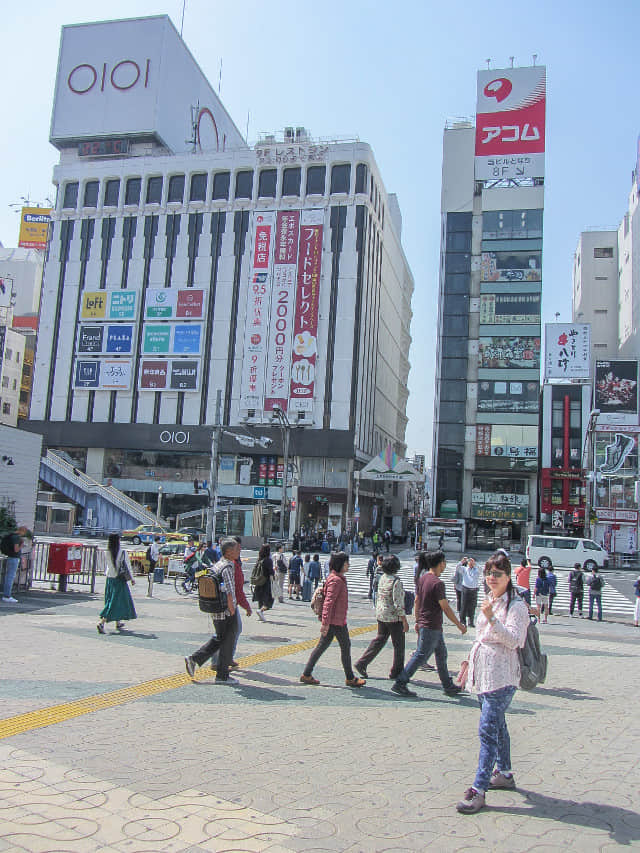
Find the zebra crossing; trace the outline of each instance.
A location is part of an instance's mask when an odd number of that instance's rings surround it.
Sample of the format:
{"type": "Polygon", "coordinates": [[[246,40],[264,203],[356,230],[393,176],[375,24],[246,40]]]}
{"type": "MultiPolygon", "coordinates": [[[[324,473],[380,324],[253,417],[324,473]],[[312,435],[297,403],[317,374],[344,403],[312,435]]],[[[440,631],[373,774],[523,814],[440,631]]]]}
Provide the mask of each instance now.
{"type": "MultiPolygon", "coordinates": [[[[612,615],[634,618],[634,603],[607,582],[606,573],[602,573],[605,583],[602,593],[603,616],[612,615]]],[[[369,579],[365,574],[370,555],[351,555],[349,565],[349,570],[346,577],[350,595],[367,597],[369,590],[369,579]]],[[[557,583],[557,594],[552,607],[558,613],[569,613],[570,593],[568,580],[569,570],[556,569],[557,583]]],[[[413,561],[402,560],[399,575],[406,589],[413,590],[413,561]]],[[[448,561],[442,578],[447,584],[447,593],[450,600],[455,602],[455,593],[451,582],[457,561],[448,561]]],[[[585,584],[584,603],[584,613],[588,611],[588,589],[585,584]]],[[[532,570],[531,579],[531,587],[535,582],[535,575],[532,570]]]]}

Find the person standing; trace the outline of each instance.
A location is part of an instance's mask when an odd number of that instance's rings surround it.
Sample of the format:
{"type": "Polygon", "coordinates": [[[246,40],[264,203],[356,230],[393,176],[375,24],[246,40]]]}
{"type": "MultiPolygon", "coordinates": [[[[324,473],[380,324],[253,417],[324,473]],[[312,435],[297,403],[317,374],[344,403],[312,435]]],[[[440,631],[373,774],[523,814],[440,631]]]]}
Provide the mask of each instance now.
{"type": "Polygon", "coordinates": [[[276,576],[278,591],[278,599],[279,603],[283,603],[284,599],[284,585],[288,570],[288,564],[284,552],[284,548],[281,544],[277,549],[276,562],[276,576]]]}
{"type": "Polygon", "coordinates": [[[23,538],[27,531],[27,527],[21,526],[14,531],[7,534],[2,540],[3,552],[7,558],[6,560],[5,575],[3,589],[3,602],[11,604],[18,603],[12,594],[13,586],[20,562],[21,554],[21,550],[24,542],[23,538]]]}
{"type": "Polygon", "coordinates": [[[373,603],[375,607],[377,600],[377,593],[379,584],[383,571],[382,567],[384,558],[380,552],[376,559],[376,563],[375,572],[372,585],[373,603]]]}
{"type": "Polygon", "coordinates": [[[518,649],[524,647],[529,621],[529,614],[525,602],[515,594],[511,580],[511,563],[505,555],[496,553],[485,564],[484,575],[489,592],[481,607],[475,641],[470,652],[466,684],[469,689],[477,694],[481,710],[479,727],[480,749],[477,771],[473,785],[465,791],[464,797],[456,806],[458,813],[475,814],[485,806],[485,794],[488,789],[515,789],[515,781],[511,768],[510,739],[505,717],[505,713],[511,702],[520,680],[518,649]]]}
{"type": "Polygon", "coordinates": [[[538,570],[538,574],[535,583],[535,593],[536,603],[542,616],[544,613],[543,622],[547,623],[548,619],[549,605],[549,596],[550,588],[548,580],[546,576],[546,571],[542,566],[538,570]]]}
{"type": "Polygon", "coordinates": [[[587,581],[589,588],[589,613],[587,618],[591,620],[593,617],[594,601],[597,606],[598,615],[597,616],[598,621],[602,621],[602,590],[605,584],[604,579],[598,574],[598,568],[594,566],[591,577],[587,581]]]}
{"type": "Polygon", "coordinates": [[[475,612],[477,607],[479,578],[479,569],[474,559],[470,557],[463,569],[460,619],[463,624],[467,625],[467,619],[469,627],[475,627],[475,612]]]}
{"type": "Polygon", "coordinates": [[[367,668],[386,644],[390,636],[394,652],[392,668],[388,676],[392,679],[397,678],[404,668],[405,646],[405,635],[408,631],[409,627],[404,608],[405,595],[402,580],[396,576],[401,566],[397,556],[391,555],[383,559],[383,574],[379,582],[376,604],[376,616],[378,627],[378,632],[354,667],[363,678],[367,678],[367,668]]]}
{"type": "Polygon", "coordinates": [[[463,570],[467,566],[468,558],[464,555],[461,560],[457,563],[452,580],[456,594],[456,600],[457,604],[456,609],[459,616],[461,612],[461,607],[463,584],[462,582],[463,578],[463,570]]]}
{"type": "Polygon", "coordinates": [[[318,587],[320,579],[321,572],[321,568],[319,560],[319,554],[315,553],[313,557],[309,564],[308,570],[309,574],[309,578],[313,585],[314,590],[318,587]]]}
{"type": "Polygon", "coordinates": [[[573,569],[569,574],[568,579],[570,590],[570,616],[574,617],[574,608],[577,602],[579,615],[582,619],[583,617],[584,578],[581,564],[576,562],[573,569]]]}
{"type": "Polygon", "coordinates": [[[153,574],[159,558],[160,552],[160,537],[156,536],[153,542],[150,547],[149,552],[149,572],[152,576],[153,574]]]}
{"type": "Polygon", "coordinates": [[[557,577],[554,571],[553,565],[550,565],[547,571],[547,579],[549,586],[549,607],[548,609],[549,615],[552,615],[553,602],[556,596],[557,592],[557,577]]]}
{"type": "Polygon", "coordinates": [[[378,553],[375,550],[368,562],[367,567],[366,574],[369,579],[369,591],[368,598],[371,599],[373,598],[373,584],[376,570],[378,553]]]}
{"type": "Polygon", "coordinates": [[[389,554],[390,550],[391,538],[391,530],[387,529],[384,534],[384,544],[386,549],[386,553],[389,554]]]}
{"type": "Polygon", "coordinates": [[[221,613],[210,613],[215,627],[215,634],[193,654],[185,657],[185,665],[188,675],[193,679],[196,666],[201,666],[219,650],[215,683],[238,683],[235,679],[229,678],[229,669],[231,664],[237,625],[236,618],[235,570],[234,563],[240,556],[240,545],[234,538],[224,538],[221,543],[222,559],[215,564],[213,571],[221,577],[220,592],[226,594],[227,606],[221,613]]]}
{"type": "Polygon", "coordinates": [[[341,659],[347,686],[360,688],[366,684],[365,680],[354,676],[351,660],[351,644],[347,626],[348,592],[345,575],[349,568],[349,556],[344,552],[335,552],[330,559],[330,573],[324,587],[324,600],[322,612],[320,638],[308,661],[303,673],[300,677],[300,682],[310,685],[318,685],[319,681],[312,676],[313,668],[321,656],[329,647],[334,637],[338,640],[341,651],[341,659]]]}
{"type": "Polygon", "coordinates": [[[307,602],[311,602],[312,592],[312,582],[310,576],[311,554],[305,554],[302,570],[303,581],[302,586],[302,601],[307,602]]]}
{"type": "Polygon", "coordinates": [[[634,584],[634,590],[636,598],[635,601],[634,624],[635,627],[640,627],[640,575],[636,580],[634,584]]]}
{"type": "Polygon", "coordinates": [[[295,596],[296,600],[300,600],[301,592],[301,572],[303,563],[300,551],[296,551],[289,562],[289,579],[288,594],[290,601],[295,596]]]}
{"type": "Polygon", "coordinates": [[[121,630],[124,626],[124,622],[136,619],[137,615],[128,584],[129,580],[135,586],[127,552],[121,548],[119,534],[109,534],[106,555],[106,578],[104,598],[105,604],[100,614],[100,620],[96,627],[99,634],[105,634],[105,622],[116,621],[116,629],[121,630]]]}
{"type": "Polygon", "coordinates": [[[447,666],[447,653],[443,631],[443,613],[465,635],[467,627],[458,619],[447,601],[445,583],[439,578],[446,567],[446,558],[444,552],[439,550],[427,553],[428,572],[419,579],[415,607],[416,630],[418,634],[417,648],[410,660],[398,677],[391,689],[396,694],[407,697],[416,696],[407,686],[418,667],[435,651],[438,674],[446,695],[453,696],[459,693],[461,688],[454,684],[447,666]]]}
{"type": "Polygon", "coordinates": [[[256,612],[260,621],[265,622],[264,613],[273,607],[274,600],[272,592],[271,579],[274,575],[273,562],[270,555],[270,546],[264,543],[260,548],[256,565],[261,564],[261,574],[264,579],[264,582],[253,587],[253,599],[258,605],[256,612]]]}
{"type": "Polygon", "coordinates": [[[522,557],[520,566],[516,568],[515,573],[516,581],[517,585],[530,591],[530,584],[531,562],[526,557],[522,557]]]}

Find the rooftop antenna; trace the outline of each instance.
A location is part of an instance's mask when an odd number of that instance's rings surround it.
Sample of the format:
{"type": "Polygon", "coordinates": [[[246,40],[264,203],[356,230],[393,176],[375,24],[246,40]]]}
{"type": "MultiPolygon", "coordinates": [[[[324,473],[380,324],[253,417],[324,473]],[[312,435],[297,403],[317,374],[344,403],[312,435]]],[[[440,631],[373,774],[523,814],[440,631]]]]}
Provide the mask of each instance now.
{"type": "Polygon", "coordinates": [[[509,57],[510,61],[510,65],[512,69],[514,66],[514,61],[515,57],[514,56],[510,56],[512,57],[509,57]]]}
{"type": "Polygon", "coordinates": [[[222,72],[223,62],[221,57],[220,61],[219,76],[219,95],[221,92],[221,88],[222,72]]]}
{"type": "Polygon", "coordinates": [[[182,11],[181,20],[180,35],[182,39],[183,33],[184,18],[185,14],[186,0],[183,0],[182,11]]]}
{"type": "Polygon", "coordinates": [[[245,141],[246,141],[248,145],[249,126],[250,112],[248,109],[247,115],[246,132],[245,137],[245,141]]]}
{"type": "Polygon", "coordinates": [[[491,60],[492,59],[488,58],[484,61],[487,63],[487,69],[490,70],[490,64],[491,60]]]}
{"type": "Polygon", "coordinates": [[[533,57],[533,66],[535,67],[538,56],[538,54],[533,54],[532,59],[533,57]]]}
{"type": "Polygon", "coordinates": [[[560,312],[555,312],[555,318],[556,322],[558,322],[561,315],[560,312]]]}
{"type": "Polygon", "coordinates": [[[192,153],[196,153],[197,149],[198,125],[198,118],[200,111],[199,102],[197,102],[196,106],[190,106],[191,114],[191,138],[184,141],[188,144],[192,146],[192,153]]]}

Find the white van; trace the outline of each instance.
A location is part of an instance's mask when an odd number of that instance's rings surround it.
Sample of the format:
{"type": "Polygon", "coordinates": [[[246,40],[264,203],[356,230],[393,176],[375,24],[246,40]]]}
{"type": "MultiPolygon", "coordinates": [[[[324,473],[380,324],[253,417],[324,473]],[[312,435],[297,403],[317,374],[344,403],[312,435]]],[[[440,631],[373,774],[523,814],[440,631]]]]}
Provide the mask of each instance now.
{"type": "Polygon", "coordinates": [[[552,563],[554,567],[564,567],[573,568],[575,563],[580,563],[586,571],[591,571],[594,567],[603,568],[608,568],[609,555],[602,547],[592,540],[588,539],[543,535],[529,535],[525,554],[532,564],[547,569],[552,563]]]}

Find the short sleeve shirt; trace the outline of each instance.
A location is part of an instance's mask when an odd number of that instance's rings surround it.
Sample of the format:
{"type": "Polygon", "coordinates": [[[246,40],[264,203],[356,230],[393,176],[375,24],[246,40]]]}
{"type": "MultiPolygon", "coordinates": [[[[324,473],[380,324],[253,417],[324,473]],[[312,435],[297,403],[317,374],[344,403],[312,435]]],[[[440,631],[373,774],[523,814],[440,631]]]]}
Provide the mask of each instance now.
{"type": "Polygon", "coordinates": [[[443,612],[439,602],[446,599],[446,588],[444,582],[433,573],[429,571],[421,576],[417,585],[417,628],[427,628],[431,630],[443,630],[443,612]]]}

